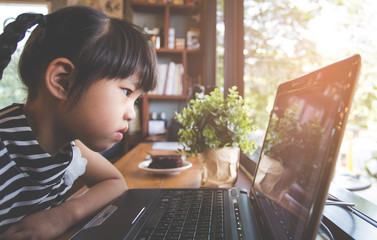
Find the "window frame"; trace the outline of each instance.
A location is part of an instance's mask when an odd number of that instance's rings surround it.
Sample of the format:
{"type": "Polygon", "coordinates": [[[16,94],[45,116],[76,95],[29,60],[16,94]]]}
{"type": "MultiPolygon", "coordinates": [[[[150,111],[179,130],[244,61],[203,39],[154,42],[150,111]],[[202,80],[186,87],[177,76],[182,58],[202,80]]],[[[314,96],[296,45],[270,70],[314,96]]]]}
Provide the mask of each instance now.
{"type": "Polygon", "coordinates": [[[224,24],[225,28],[224,41],[224,93],[226,97],[230,91],[227,90],[233,86],[237,86],[239,92],[242,97],[244,94],[244,56],[243,52],[244,48],[244,22],[244,9],[243,0],[224,0],[224,24]]]}
{"type": "MultiPolygon", "coordinates": [[[[243,52],[244,48],[244,7],[243,0],[224,0],[224,23],[225,27],[224,44],[224,91],[225,97],[228,93],[228,89],[236,85],[240,95],[244,96],[244,56],[243,52]]],[[[240,159],[240,163],[253,177],[259,158],[258,150],[251,156],[247,155],[241,152],[240,159]]]]}

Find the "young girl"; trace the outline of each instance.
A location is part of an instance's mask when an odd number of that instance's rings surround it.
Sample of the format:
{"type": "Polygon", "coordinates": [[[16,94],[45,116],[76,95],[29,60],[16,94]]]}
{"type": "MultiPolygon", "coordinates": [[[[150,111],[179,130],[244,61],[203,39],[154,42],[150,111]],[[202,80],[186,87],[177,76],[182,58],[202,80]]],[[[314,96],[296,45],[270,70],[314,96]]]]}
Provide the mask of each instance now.
{"type": "Polygon", "coordinates": [[[101,12],[88,7],[78,6],[70,6],[44,16],[39,14],[22,14],[12,23],[7,26],[0,38],[0,75],[9,62],[10,57],[27,29],[38,23],[26,44],[19,63],[19,73],[28,90],[26,104],[15,104],[0,111],[0,239],[47,239],[56,238],[73,225],[90,217],[126,189],[126,185],[122,176],[115,167],[99,154],[121,140],[128,127],[128,122],[135,118],[134,103],[141,94],[155,88],[155,54],[147,37],[138,27],[126,21],[110,18],[101,12]],[[65,201],[65,194],[79,174],[90,189],[79,197],[65,201]]]}

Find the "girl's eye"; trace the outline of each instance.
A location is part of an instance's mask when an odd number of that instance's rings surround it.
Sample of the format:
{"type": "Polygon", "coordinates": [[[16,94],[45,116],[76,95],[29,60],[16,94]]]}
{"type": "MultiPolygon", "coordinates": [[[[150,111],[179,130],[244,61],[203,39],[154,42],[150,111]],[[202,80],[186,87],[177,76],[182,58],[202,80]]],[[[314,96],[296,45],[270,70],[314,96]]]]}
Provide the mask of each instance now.
{"type": "Polygon", "coordinates": [[[133,91],[129,89],[124,88],[123,91],[126,96],[130,96],[133,91]]]}

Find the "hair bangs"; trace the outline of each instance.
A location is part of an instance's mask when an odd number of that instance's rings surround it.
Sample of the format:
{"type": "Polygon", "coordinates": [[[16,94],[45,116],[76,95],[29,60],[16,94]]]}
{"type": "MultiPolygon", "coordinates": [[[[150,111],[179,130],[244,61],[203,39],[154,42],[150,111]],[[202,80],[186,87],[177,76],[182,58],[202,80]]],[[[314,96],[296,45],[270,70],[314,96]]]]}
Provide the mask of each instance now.
{"type": "Polygon", "coordinates": [[[105,78],[112,79],[124,79],[138,73],[139,82],[137,87],[145,92],[149,92],[155,88],[157,79],[156,70],[156,55],[153,46],[150,42],[146,33],[137,26],[128,22],[125,25],[124,20],[109,18],[104,26],[103,31],[96,37],[89,40],[85,47],[85,51],[82,51],[76,66],[78,70],[77,81],[73,84],[77,83],[77,87],[74,92],[76,102],[81,94],[94,82],[105,78]]]}
{"type": "MultiPolygon", "coordinates": [[[[117,78],[126,78],[138,73],[139,81],[138,89],[139,88],[146,92],[153,90],[156,84],[156,55],[152,44],[150,43],[148,35],[139,27],[131,23],[124,25],[120,19],[111,19],[111,24],[109,32],[107,36],[109,41],[112,57],[111,63],[113,68],[112,72],[109,72],[109,77],[117,78]]],[[[112,68],[108,65],[108,69],[112,68]]]]}
{"type": "Polygon", "coordinates": [[[102,35],[99,39],[95,41],[93,46],[88,47],[88,53],[92,56],[84,58],[91,62],[82,65],[91,67],[89,78],[101,79],[106,78],[113,79],[117,78],[122,79],[127,78],[135,74],[140,78],[138,88],[143,89],[143,91],[147,92],[155,88],[156,82],[156,56],[152,46],[149,42],[148,37],[145,33],[141,34],[139,33],[143,31],[135,25],[131,24],[125,25],[118,19],[110,19],[110,26],[106,33],[102,35]]]}

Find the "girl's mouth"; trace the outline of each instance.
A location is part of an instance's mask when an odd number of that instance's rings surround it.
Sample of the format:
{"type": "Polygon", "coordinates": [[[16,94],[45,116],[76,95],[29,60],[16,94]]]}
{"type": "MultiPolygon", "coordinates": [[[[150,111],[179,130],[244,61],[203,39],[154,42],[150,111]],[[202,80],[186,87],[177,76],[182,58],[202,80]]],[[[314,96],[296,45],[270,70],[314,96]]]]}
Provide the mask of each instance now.
{"type": "Polygon", "coordinates": [[[123,138],[123,133],[121,132],[116,132],[116,139],[117,141],[121,141],[123,138]]]}
{"type": "Polygon", "coordinates": [[[127,127],[121,130],[116,133],[116,138],[119,142],[120,141],[123,139],[123,134],[127,132],[128,128],[127,127]]]}

